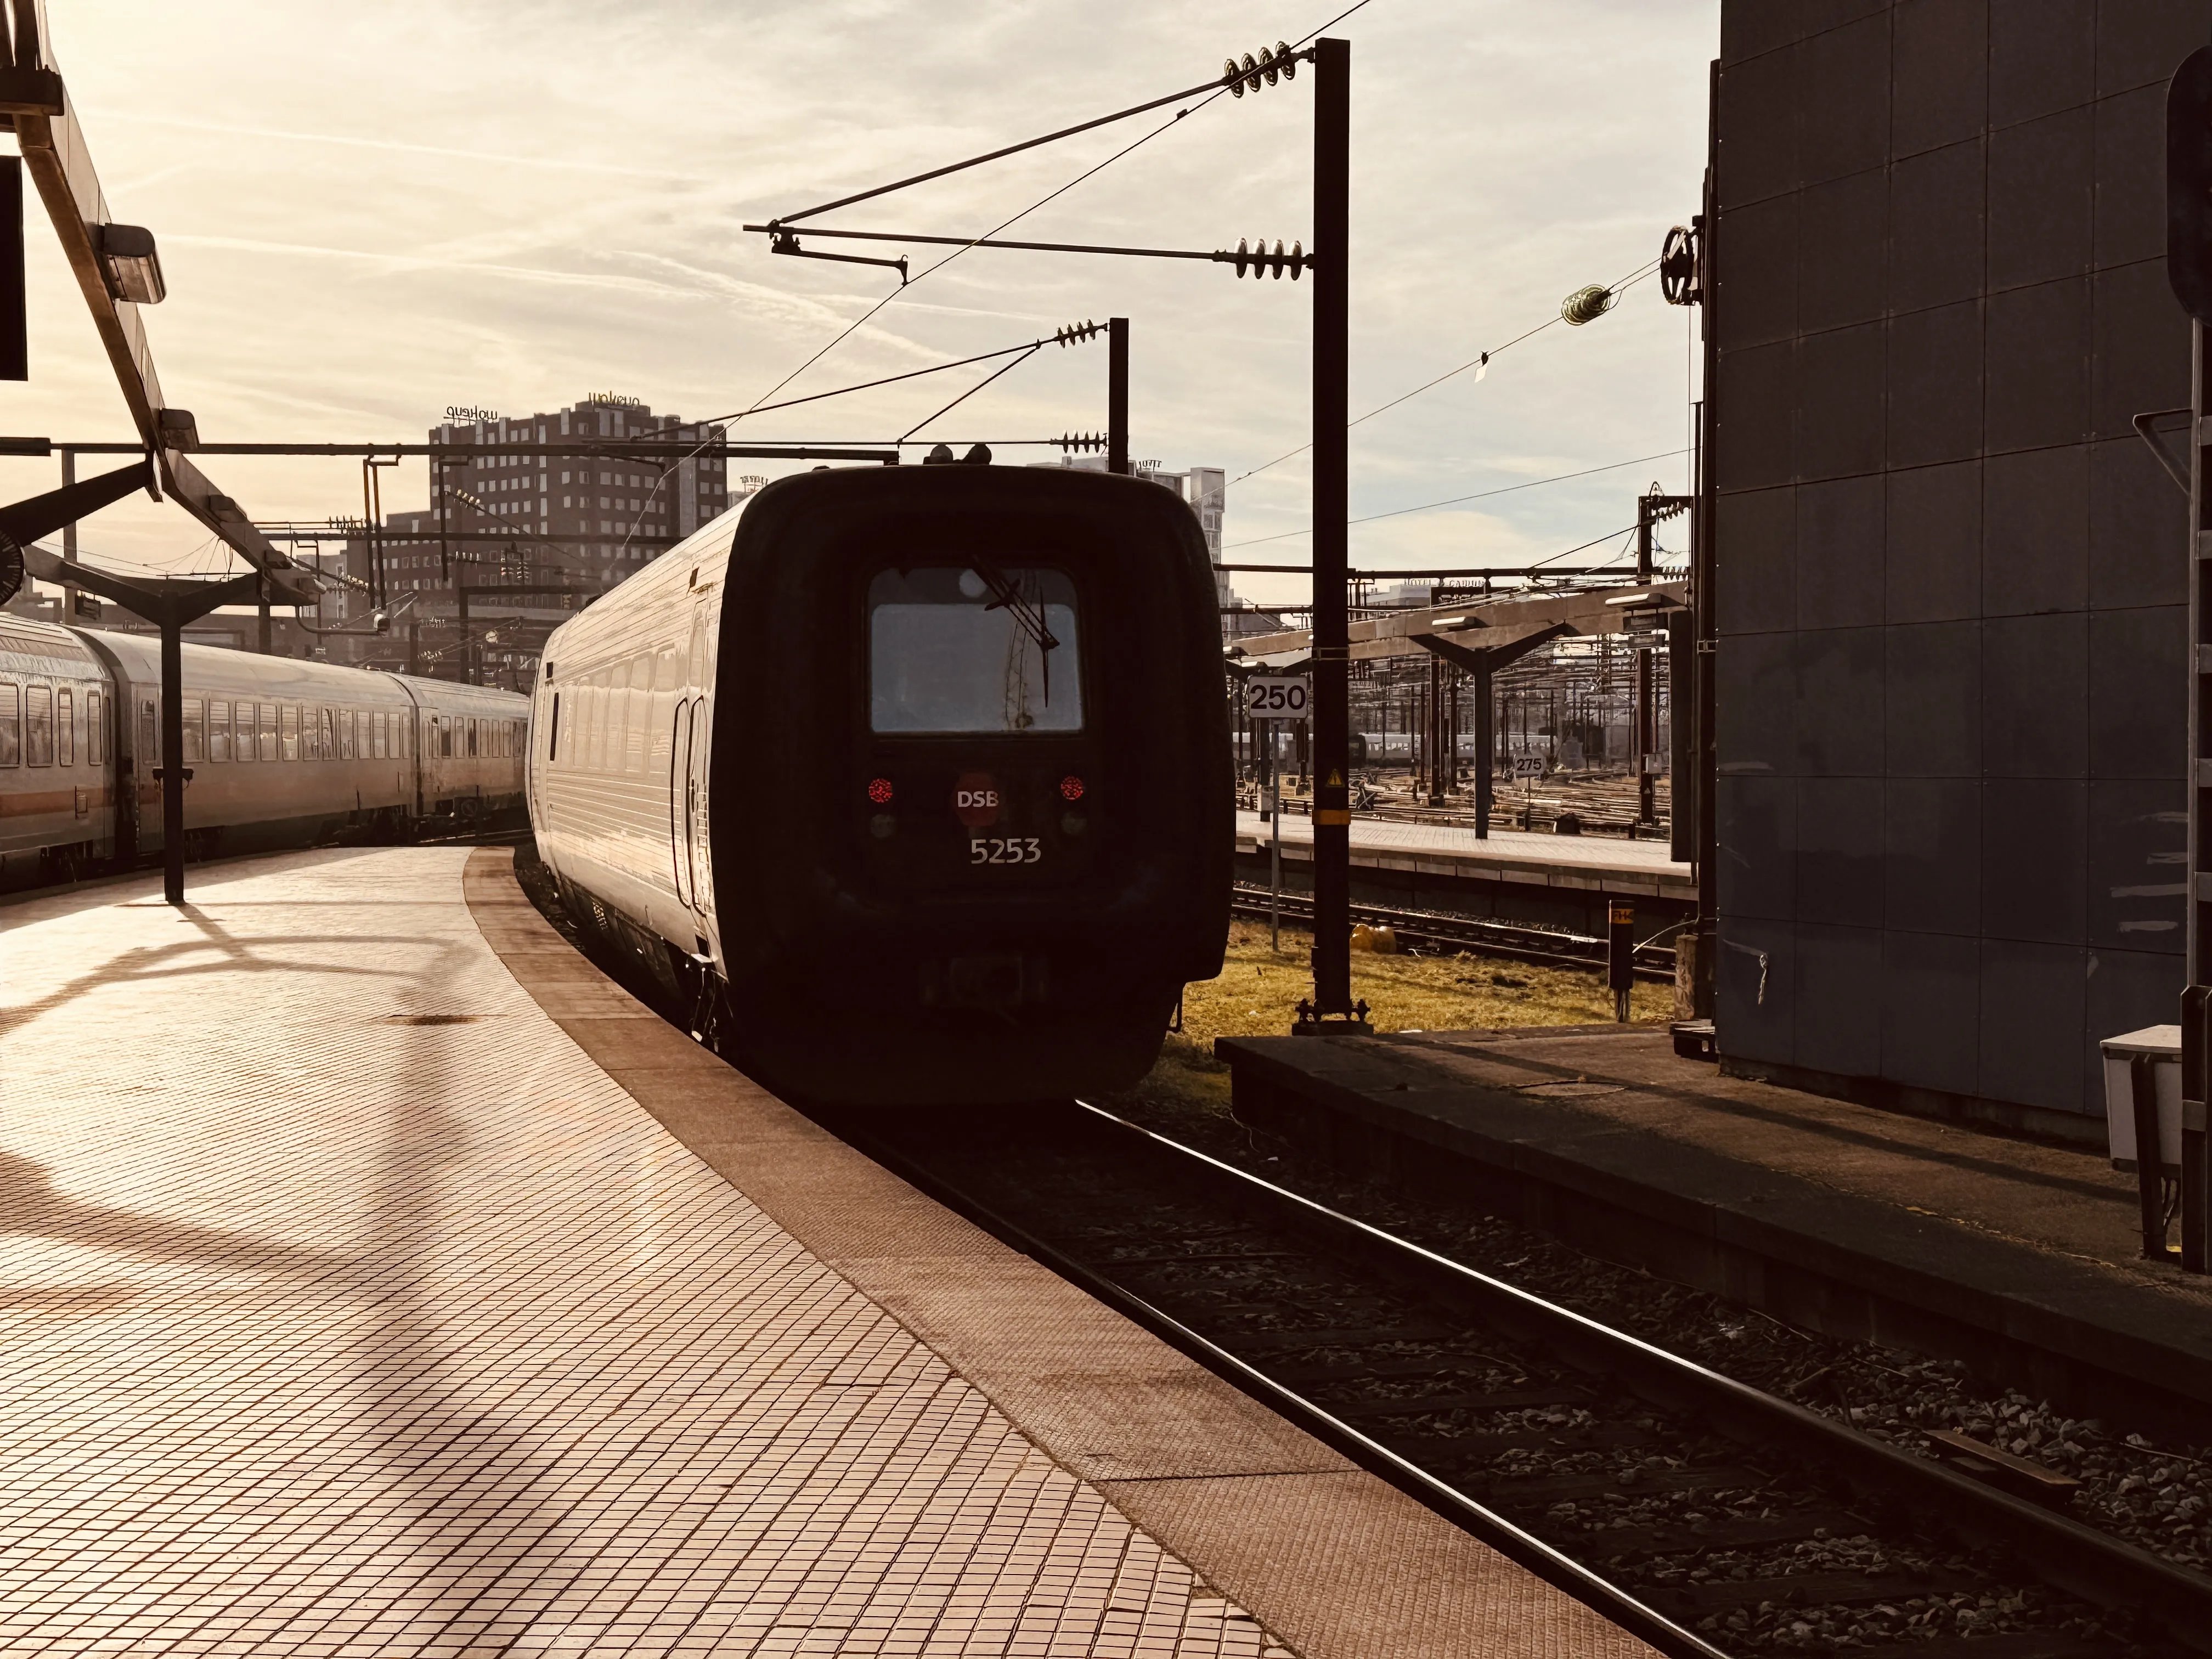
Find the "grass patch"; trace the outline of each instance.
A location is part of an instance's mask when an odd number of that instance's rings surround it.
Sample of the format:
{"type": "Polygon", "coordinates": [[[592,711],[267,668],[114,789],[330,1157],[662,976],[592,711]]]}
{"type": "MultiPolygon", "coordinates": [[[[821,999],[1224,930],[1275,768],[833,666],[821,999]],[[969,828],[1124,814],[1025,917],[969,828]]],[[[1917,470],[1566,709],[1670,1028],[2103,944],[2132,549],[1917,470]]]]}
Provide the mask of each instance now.
{"type": "MultiPolygon", "coordinates": [[[[1423,957],[1352,952],[1352,996],[1370,1004],[1370,1019],[1378,1031],[1491,1029],[1604,1023],[1613,1018],[1613,999],[1602,973],[1525,964],[1470,954],[1423,957]]],[[[1294,1022],[1297,1001],[1310,994],[1310,933],[1285,927],[1280,951],[1271,950],[1265,923],[1232,919],[1222,972],[1215,980],[1189,984],[1183,1000],[1183,1031],[1169,1036],[1152,1073],[1117,1099],[1122,1105],[1226,1115],[1230,1109],[1229,1070],[1211,1054],[1217,1036],[1286,1035],[1294,1022]]],[[[1638,983],[1631,994],[1631,1015],[1640,1022],[1672,1018],[1672,988],[1638,983]]]]}

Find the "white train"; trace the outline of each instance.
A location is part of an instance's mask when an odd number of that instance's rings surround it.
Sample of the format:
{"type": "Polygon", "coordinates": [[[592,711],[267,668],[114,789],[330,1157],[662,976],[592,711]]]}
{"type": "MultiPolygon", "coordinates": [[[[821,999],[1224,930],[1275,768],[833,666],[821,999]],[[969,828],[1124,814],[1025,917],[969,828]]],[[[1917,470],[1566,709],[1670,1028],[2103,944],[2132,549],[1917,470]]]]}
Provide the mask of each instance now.
{"type": "MultiPolygon", "coordinates": [[[[190,857],[313,842],[347,830],[378,839],[493,819],[522,806],[528,699],[497,690],[185,643],[183,649],[186,836],[190,857]]],[[[64,627],[0,613],[0,887],[19,888],[131,864],[162,848],[160,647],[155,638],[64,627]]]]}

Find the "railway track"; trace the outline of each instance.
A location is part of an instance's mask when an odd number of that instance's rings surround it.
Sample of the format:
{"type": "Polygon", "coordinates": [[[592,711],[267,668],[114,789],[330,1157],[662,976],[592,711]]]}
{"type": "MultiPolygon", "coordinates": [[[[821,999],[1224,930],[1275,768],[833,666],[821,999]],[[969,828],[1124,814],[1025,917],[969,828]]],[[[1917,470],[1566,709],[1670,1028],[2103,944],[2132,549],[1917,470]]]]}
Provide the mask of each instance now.
{"type": "Polygon", "coordinates": [[[2212,1652],[2212,1580],[2025,1498],[1723,1376],[1345,1216],[1094,1108],[1075,1103],[1022,1119],[997,1115],[977,1122],[824,1115],[837,1133],[1536,1572],[1677,1659],[1869,1649],[1931,1659],[2076,1659],[2212,1652]]]}
{"type": "MultiPolygon", "coordinates": [[[[1607,941],[1591,936],[1450,913],[1355,903],[1350,908],[1354,921],[1390,927],[1401,943],[1440,951],[1460,951],[1538,965],[1602,969],[1607,962],[1607,941]]],[[[1645,982],[1673,983],[1675,961],[1670,943],[1647,943],[1637,948],[1635,975],[1645,982]]],[[[1270,915],[1271,891],[1265,884],[1238,882],[1231,896],[1234,915],[1264,921],[1270,915]]],[[[1310,894],[1285,891],[1280,897],[1284,920],[1310,927],[1314,905],[1310,894]]]]}

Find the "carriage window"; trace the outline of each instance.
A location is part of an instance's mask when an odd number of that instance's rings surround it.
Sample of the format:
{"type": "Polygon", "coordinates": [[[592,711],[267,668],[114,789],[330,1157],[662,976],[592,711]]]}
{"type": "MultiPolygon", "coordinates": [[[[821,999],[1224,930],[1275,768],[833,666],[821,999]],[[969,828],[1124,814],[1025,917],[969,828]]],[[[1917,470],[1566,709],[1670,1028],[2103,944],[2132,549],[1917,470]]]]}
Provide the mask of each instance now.
{"type": "Polygon", "coordinates": [[[68,688],[57,690],[57,738],[58,748],[58,763],[64,766],[74,765],[76,749],[76,736],[74,724],[74,692],[68,688]]]}
{"type": "Polygon", "coordinates": [[[468,717],[466,735],[468,757],[473,758],[478,756],[479,722],[477,717],[468,717]]]}
{"type": "Polygon", "coordinates": [[[12,684],[0,684],[0,767],[14,767],[21,764],[21,720],[20,688],[12,684]]]}
{"type": "Polygon", "coordinates": [[[53,701],[52,687],[34,685],[27,688],[24,744],[25,760],[30,766],[51,766],[54,762],[53,701]]]}
{"type": "Polygon", "coordinates": [[[161,765],[158,708],[155,699],[148,697],[141,700],[139,710],[138,735],[138,754],[142,768],[161,765]]]}
{"type": "Polygon", "coordinates": [[[1063,572],[1025,567],[1000,572],[1018,604],[1002,604],[979,573],[948,566],[879,572],[869,589],[871,726],[878,733],[990,733],[1073,732],[1083,726],[1074,586],[1063,572]],[[1054,642],[1048,650],[1037,636],[1040,630],[1054,642]]]}
{"type": "Polygon", "coordinates": [[[183,761],[189,763],[205,759],[204,726],[204,712],[202,699],[184,699],[182,713],[183,761]]]}
{"type": "Polygon", "coordinates": [[[337,712],[337,736],[338,746],[337,757],[343,760],[351,760],[357,757],[354,711],[342,709],[337,712]]]}
{"type": "Polygon", "coordinates": [[[87,745],[88,763],[95,765],[105,764],[107,756],[107,744],[104,718],[104,702],[101,691],[94,690],[87,692],[87,745]]]}
{"type": "Polygon", "coordinates": [[[287,704],[280,707],[281,758],[286,761],[298,761],[301,757],[301,706],[287,704]]]}
{"type": "Polygon", "coordinates": [[[323,760],[336,759],[338,754],[334,711],[326,706],[318,710],[317,738],[314,758],[323,760]]]}
{"type": "Polygon", "coordinates": [[[231,758],[231,705],[226,701],[210,701],[208,705],[206,758],[211,762],[226,762],[231,758]]]}
{"type": "Polygon", "coordinates": [[[547,758],[549,763],[558,762],[558,742],[562,701],[560,692],[553,693],[549,723],[549,738],[547,758]]]}
{"type": "Polygon", "coordinates": [[[387,757],[387,712],[380,709],[371,713],[369,738],[372,758],[381,759],[387,757]]]}
{"type": "Polygon", "coordinates": [[[258,758],[263,761],[273,761],[281,757],[279,706],[261,703],[258,707],[258,758]]]}

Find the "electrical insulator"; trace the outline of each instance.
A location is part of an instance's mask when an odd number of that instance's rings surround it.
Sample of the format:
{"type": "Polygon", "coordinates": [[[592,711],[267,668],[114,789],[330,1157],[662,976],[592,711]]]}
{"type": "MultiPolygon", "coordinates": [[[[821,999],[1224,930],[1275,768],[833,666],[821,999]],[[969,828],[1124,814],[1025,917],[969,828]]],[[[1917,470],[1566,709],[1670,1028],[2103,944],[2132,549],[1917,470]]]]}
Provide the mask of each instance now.
{"type": "MultiPolygon", "coordinates": [[[[1233,260],[1237,276],[1242,278],[1249,270],[1255,278],[1271,273],[1279,281],[1286,270],[1293,281],[1299,280],[1306,262],[1300,242],[1294,242],[1287,254],[1279,239],[1271,254],[1263,238],[1254,246],[1241,239],[1233,260]]],[[[1226,254],[1215,256],[1220,258],[1230,258],[1226,254]]]]}
{"type": "Polygon", "coordinates": [[[1064,453],[1089,452],[1107,447],[1104,435],[1097,433],[1065,434],[1056,441],[1064,453]]]}
{"type": "Polygon", "coordinates": [[[1224,59],[1223,82],[1236,98],[1241,99],[1248,90],[1256,94],[1264,84],[1270,86],[1295,78],[1296,58],[1287,43],[1279,40],[1273,49],[1262,48],[1256,59],[1249,52],[1240,61],[1233,57],[1224,59]]]}
{"type": "Polygon", "coordinates": [[[1592,284],[1575,291],[1562,304],[1560,315],[1570,325],[1579,326],[1604,314],[1614,307],[1618,297],[1612,290],[1601,285],[1592,284]]]}
{"type": "Polygon", "coordinates": [[[1088,341],[1102,331],[1102,327],[1094,321],[1087,320],[1083,323],[1065,325],[1056,330],[1053,337],[1056,343],[1064,348],[1069,344],[1088,341]]]}

